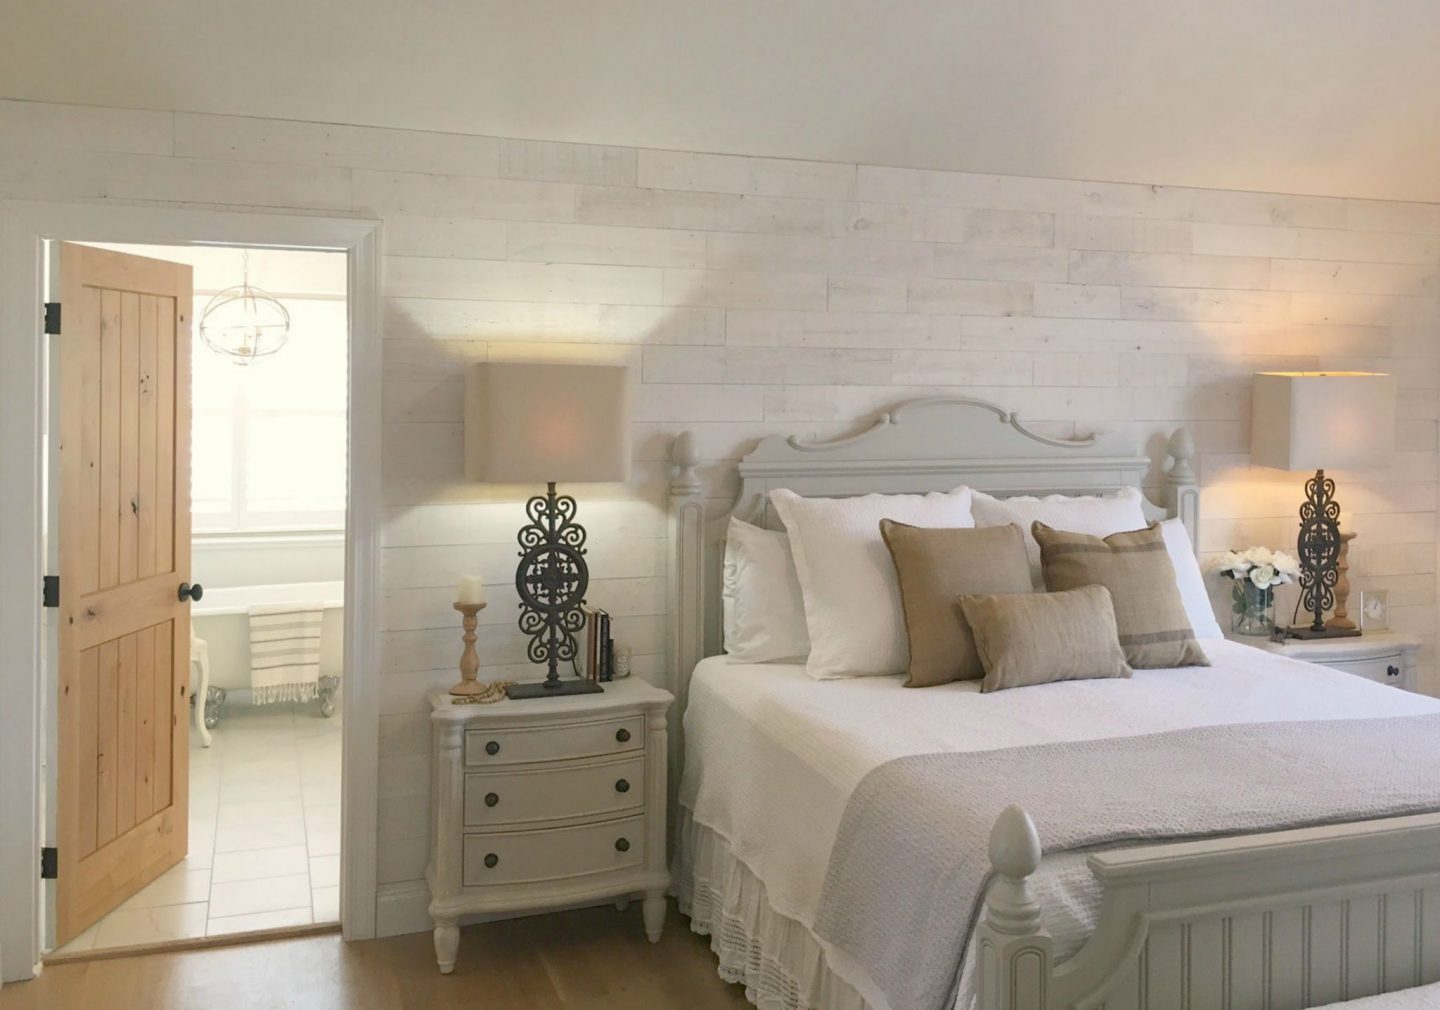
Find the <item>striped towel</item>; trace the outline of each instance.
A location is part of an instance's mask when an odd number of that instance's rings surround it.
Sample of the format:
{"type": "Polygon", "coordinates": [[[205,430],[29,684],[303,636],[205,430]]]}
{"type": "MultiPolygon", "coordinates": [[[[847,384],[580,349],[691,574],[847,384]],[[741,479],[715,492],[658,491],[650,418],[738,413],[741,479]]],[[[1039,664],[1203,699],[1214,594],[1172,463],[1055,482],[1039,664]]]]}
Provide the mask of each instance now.
{"type": "Polygon", "coordinates": [[[319,603],[254,606],[249,608],[252,699],[254,704],[310,701],[317,697],[319,674],[320,643],[324,606],[319,603]]]}

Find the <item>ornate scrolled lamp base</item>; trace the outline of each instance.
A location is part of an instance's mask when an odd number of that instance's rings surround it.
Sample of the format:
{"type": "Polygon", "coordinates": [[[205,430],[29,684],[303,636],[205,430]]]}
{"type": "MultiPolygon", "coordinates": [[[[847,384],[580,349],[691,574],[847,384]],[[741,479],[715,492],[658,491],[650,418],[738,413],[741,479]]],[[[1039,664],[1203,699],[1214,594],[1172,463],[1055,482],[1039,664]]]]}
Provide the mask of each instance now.
{"type": "Polygon", "coordinates": [[[1340,555],[1343,542],[1339,527],[1340,508],[1334,497],[1335,483],[1320,468],[1306,484],[1306,500],[1300,508],[1300,529],[1297,545],[1301,570],[1300,583],[1303,607],[1312,617],[1311,625],[1287,628],[1288,637],[1308,640],[1359,636],[1359,629],[1326,625],[1325,614],[1335,603],[1335,590],[1340,574],[1340,555]]]}
{"type": "Polygon", "coordinates": [[[555,482],[549,482],[546,495],[532,497],[525,507],[530,520],[516,536],[521,549],[515,584],[520,601],[519,628],[531,638],[526,653],[532,662],[549,666],[545,681],[513,684],[506,691],[511,699],[554,697],[604,692],[600,684],[587,678],[560,678],[559,663],[575,661],[578,651],[576,635],[584,627],[585,619],[581,606],[588,588],[588,566],[585,559],[586,530],[575,521],[577,507],[574,497],[557,495],[555,482]]]}

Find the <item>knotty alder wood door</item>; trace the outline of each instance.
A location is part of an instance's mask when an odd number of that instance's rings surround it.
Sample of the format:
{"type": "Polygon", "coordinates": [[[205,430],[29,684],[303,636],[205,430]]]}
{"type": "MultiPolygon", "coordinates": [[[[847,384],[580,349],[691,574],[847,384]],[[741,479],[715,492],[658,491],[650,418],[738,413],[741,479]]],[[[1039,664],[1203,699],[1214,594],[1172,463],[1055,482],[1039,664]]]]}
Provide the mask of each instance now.
{"type": "Polygon", "coordinates": [[[187,854],[189,603],[180,601],[178,587],[190,579],[190,363],[191,267],[67,243],[61,246],[59,550],[60,554],[56,942],[65,943],[187,854]]]}

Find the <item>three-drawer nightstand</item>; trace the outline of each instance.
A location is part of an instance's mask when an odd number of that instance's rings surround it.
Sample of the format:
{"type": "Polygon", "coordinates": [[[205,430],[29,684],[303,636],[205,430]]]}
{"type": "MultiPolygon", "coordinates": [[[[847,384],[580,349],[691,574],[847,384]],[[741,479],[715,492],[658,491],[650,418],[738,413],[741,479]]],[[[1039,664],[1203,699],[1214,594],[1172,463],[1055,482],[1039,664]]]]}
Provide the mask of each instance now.
{"type": "Polygon", "coordinates": [[[1237,640],[1271,652],[1333,668],[1372,680],[1409,690],[1416,690],[1416,658],[1421,644],[1418,638],[1389,632],[1370,632],[1357,637],[1309,640],[1290,639],[1280,643],[1272,642],[1265,639],[1237,638],[1237,640]]]}
{"type": "Polygon", "coordinates": [[[468,915],[540,911],[614,898],[621,906],[633,896],[642,896],[645,930],[652,943],[661,938],[669,879],[666,850],[666,722],[673,696],[634,677],[605,684],[605,693],[458,705],[443,690],[431,694],[433,740],[431,861],[427,871],[436,955],[442,973],[453,971],[459,944],[459,918],[468,915]]]}

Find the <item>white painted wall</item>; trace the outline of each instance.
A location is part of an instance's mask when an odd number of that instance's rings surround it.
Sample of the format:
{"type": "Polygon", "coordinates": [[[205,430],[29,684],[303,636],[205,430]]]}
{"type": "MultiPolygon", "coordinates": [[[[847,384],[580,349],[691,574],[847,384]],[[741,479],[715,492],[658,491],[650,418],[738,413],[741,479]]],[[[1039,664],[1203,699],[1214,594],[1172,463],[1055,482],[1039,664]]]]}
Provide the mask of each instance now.
{"type": "Polygon", "coordinates": [[[529,138],[1039,176],[1409,199],[1440,199],[1440,5],[1428,0],[1359,4],[1342,0],[1041,0],[978,3],[949,0],[743,0],[709,3],[668,0],[468,0],[464,3],[379,0],[252,0],[232,5],[143,0],[101,5],[89,0],[0,3],[0,95],[12,98],[262,116],[529,138]]]}
{"type": "Polygon", "coordinates": [[[283,537],[243,537],[213,536],[192,539],[192,577],[208,589],[320,582],[342,581],[344,576],[344,544],[343,533],[283,537]]]}
{"type": "Polygon", "coordinates": [[[1248,467],[1249,374],[1260,367],[1379,367],[1401,375],[1399,450],[1387,464],[1336,477],[1360,535],[1353,554],[1356,585],[1390,587],[1395,625],[1426,638],[1425,668],[1433,668],[1440,312],[1440,205],[996,177],[265,121],[0,103],[0,196],[212,204],[274,212],[302,208],[380,216],[386,227],[384,624],[379,879],[396,900],[381,929],[413,924],[425,857],[429,781],[423,691],[454,679],[459,635],[449,603],[459,573],[482,572],[493,603],[481,616],[482,677],[526,675],[511,584],[524,489],[468,484],[461,475],[462,369],[469,361],[550,358],[628,362],[637,380],[636,467],[628,485],[577,488],[591,537],[592,601],[609,609],[641,675],[658,674],[663,642],[665,452],[675,431],[694,428],[707,463],[702,474],[717,500],[734,490],[731,461],[759,435],[779,430],[832,434],[866,414],[915,395],[962,391],[1008,405],[1047,432],[1124,428],[1151,452],[1181,423],[1197,435],[1204,499],[1201,550],[1291,541],[1301,478],[1248,467]]]}

